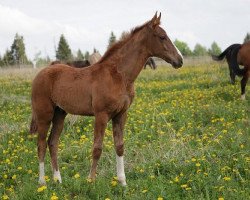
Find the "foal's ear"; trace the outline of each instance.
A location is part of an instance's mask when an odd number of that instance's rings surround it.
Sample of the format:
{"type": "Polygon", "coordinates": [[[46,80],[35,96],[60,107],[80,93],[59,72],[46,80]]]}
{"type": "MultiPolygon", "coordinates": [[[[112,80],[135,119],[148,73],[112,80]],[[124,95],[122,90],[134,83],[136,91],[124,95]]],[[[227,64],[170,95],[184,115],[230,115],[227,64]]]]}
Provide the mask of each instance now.
{"type": "Polygon", "coordinates": [[[157,11],[152,19],[151,19],[150,23],[149,23],[151,28],[155,28],[156,26],[160,25],[161,13],[160,14],[158,18],[157,15],[157,11]]]}

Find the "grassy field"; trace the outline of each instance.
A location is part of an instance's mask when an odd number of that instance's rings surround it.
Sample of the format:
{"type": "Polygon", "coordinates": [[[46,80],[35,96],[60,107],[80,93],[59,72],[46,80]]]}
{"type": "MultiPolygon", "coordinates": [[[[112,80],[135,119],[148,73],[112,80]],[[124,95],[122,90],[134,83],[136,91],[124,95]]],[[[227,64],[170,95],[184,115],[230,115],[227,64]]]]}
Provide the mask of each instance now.
{"type": "MultiPolygon", "coordinates": [[[[142,200],[193,199],[215,199],[222,200],[249,199],[250,195],[250,130],[250,92],[246,95],[247,101],[240,100],[240,93],[239,78],[236,85],[229,84],[228,68],[210,64],[209,65],[185,66],[177,71],[169,67],[159,67],[156,71],[148,70],[143,70],[136,82],[136,95],[134,103],[130,109],[125,131],[125,168],[128,186],[124,188],[117,183],[115,175],[115,155],[110,123],[106,131],[103,153],[99,163],[97,180],[93,183],[86,180],[90,168],[93,131],[93,117],[81,117],[73,124],[70,116],[67,117],[63,133],[60,142],[59,160],[63,182],[62,184],[57,184],[52,180],[49,154],[46,155],[46,173],[47,187],[39,187],[38,182],[38,164],[36,150],[36,137],[32,137],[27,133],[31,116],[30,99],[31,82],[37,71],[29,70],[8,70],[0,71],[0,199],[21,199],[25,200],[36,199],[101,199],[105,200],[121,199],[142,200]]],[[[249,85],[246,90],[250,91],[249,85]]]]}

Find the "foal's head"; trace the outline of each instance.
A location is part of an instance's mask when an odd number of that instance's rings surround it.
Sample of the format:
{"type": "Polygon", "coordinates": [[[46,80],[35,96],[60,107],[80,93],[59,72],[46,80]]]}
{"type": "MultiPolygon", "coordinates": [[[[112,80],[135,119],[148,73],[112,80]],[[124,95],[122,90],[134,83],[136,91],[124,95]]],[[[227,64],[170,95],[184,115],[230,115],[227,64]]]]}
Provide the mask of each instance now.
{"type": "Polygon", "coordinates": [[[148,45],[147,46],[148,50],[152,57],[153,56],[159,57],[161,58],[172,65],[174,68],[178,68],[182,66],[183,62],[183,58],[180,52],[171,41],[167,35],[164,29],[159,26],[160,25],[161,13],[160,14],[158,18],[157,16],[157,12],[154,17],[147,23],[145,27],[147,32],[146,40],[148,45]]]}

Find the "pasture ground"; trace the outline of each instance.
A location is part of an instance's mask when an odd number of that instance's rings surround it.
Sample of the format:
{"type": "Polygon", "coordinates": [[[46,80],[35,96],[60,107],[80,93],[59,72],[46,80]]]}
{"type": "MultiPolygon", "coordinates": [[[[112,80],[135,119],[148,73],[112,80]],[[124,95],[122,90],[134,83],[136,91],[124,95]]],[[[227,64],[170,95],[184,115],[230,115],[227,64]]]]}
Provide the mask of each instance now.
{"type": "Polygon", "coordinates": [[[97,180],[93,183],[86,179],[90,168],[93,125],[93,117],[81,117],[72,125],[70,116],[67,117],[63,132],[60,141],[59,160],[63,182],[61,185],[52,180],[49,154],[46,155],[46,173],[47,187],[39,187],[38,182],[38,166],[36,148],[36,137],[27,134],[31,116],[30,99],[31,82],[37,71],[32,69],[0,70],[0,199],[39,199],[111,199],[128,199],[132,200],[149,199],[165,200],[170,199],[217,199],[221,200],[238,199],[249,199],[250,195],[250,130],[250,111],[250,88],[248,83],[246,101],[240,100],[240,94],[239,77],[235,86],[230,84],[227,66],[215,63],[195,66],[185,66],[178,70],[163,66],[154,71],[149,69],[143,70],[136,82],[136,97],[130,109],[125,131],[125,169],[128,185],[125,189],[117,183],[115,169],[115,155],[110,123],[107,129],[104,144],[103,153],[99,163],[97,180]]]}

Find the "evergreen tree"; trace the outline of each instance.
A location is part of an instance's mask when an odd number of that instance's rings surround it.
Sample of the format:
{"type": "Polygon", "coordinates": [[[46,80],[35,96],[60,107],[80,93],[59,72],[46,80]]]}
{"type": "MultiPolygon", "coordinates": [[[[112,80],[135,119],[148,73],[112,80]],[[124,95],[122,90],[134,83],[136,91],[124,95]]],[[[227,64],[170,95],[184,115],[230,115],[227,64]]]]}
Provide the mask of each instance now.
{"type": "Polygon", "coordinates": [[[182,54],[184,56],[191,56],[192,54],[192,52],[190,48],[188,47],[187,43],[183,42],[184,41],[180,41],[176,39],[174,42],[175,45],[179,50],[182,54]]]}
{"type": "Polygon", "coordinates": [[[245,43],[249,41],[250,41],[250,33],[247,33],[247,34],[244,39],[243,43],[245,43]]]}
{"type": "Polygon", "coordinates": [[[86,60],[89,60],[89,56],[90,56],[88,51],[86,51],[84,56],[86,60]]]}
{"type": "Polygon", "coordinates": [[[193,55],[196,56],[203,56],[207,55],[207,51],[206,47],[202,46],[202,45],[197,43],[194,48],[193,55]]]}
{"type": "Polygon", "coordinates": [[[211,47],[208,51],[209,54],[212,55],[217,55],[221,54],[221,49],[216,42],[213,42],[211,45],[211,47]]]}
{"type": "Polygon", "coordinates": [[[15,64],[14,59],[10,50],[8,49],[7,49],[4,55],[2,60],[4,65],[7,66],[14,65],[15,64]]]}
{"type": "Polygon", "coordinates": [[[84,60],[84,56],[80,49],[78,49],[76,59],[79,60],[84,60]]]}
{"type": "Polygon", "coordinates": [[[112,30],[108,43],[108,49],[111,45],[112,47],[112,43],[113,45],[116,41],[116,37],[113,32],[112,30]]]}
{"type": "Polygon", "coordinates": [[[3,61],[1,55],[0,56],[0,67],[4,66],[4,62],[3,61]]]}
{"type": "Polygon", "coordinates": [[[29,62],[26,55],[25,49],[24,40],[23,36],[18,35],[18,33],[16,33],[13,43],[11,46],[11,48],[10,52],[12,56],[13,60],[14,61],[9,63],[12,65],[18,65],[20,68],[20,65],[29,64],[29,62]]]}
{"type": "Polygon", "coordinates": [[[60,38],[57,50],[56,51],[56,59],[60,60],[61,61],[67,61],[71,60],[73,56],[72,55],[71,49],[70,48],[63,34],[60,37],[60,38]]]}

